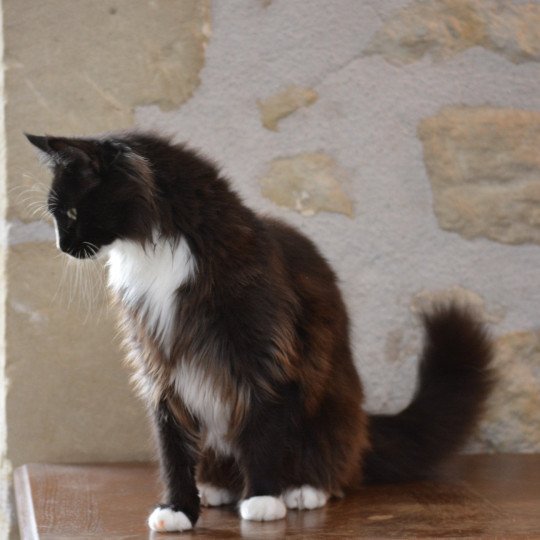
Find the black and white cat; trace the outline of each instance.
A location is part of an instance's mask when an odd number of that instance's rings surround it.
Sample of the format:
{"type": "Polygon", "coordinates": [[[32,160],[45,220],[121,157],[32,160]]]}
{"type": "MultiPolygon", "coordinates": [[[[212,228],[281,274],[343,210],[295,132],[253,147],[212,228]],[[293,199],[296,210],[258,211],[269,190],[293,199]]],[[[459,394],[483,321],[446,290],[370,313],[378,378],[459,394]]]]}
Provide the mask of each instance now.
{"type": "Polygon", "coordinates": [[[491,345],[481,325],[465,310],[449,304],[425,315],[426,343],[421,359],[418,389],[410,405],[396,416],[368,415],[362,409],[363,393],[350,351],[348,315],[332,270],[311,241],[281,221],[260,217],[245,206],[212,164],[184,147],[152,134],[131,133],[95,139],[27,136],[47,159],[54,173],[48,207],[55,220],[59,249],[79,259],[106,256],[110,286],[120,310],[136,387],[153,415],[159,445],[161,469],[166,490],[163,503],[148,518],[150,528],[157,531],[181,531],[194,527],[202,505],[238,503],[241,517],[248,520],[273,520],[285,517],[288,508],[313,509],[367,482],[408,480],[430,476],[445,459],[458,450],[475,425],[492,384],[491,345]]]}

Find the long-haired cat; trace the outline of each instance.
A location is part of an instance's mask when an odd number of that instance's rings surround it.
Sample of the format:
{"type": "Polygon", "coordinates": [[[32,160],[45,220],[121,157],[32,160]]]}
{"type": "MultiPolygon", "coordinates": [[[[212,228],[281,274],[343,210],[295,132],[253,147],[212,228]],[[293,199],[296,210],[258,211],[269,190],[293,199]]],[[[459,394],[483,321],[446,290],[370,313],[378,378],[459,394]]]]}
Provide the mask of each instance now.
{"type": "Polygon", "coordinates": [[[309,239],[280,221],[259,216],[246,207],[213,165],[190,150],[153,134],[131,133],[95,139],[27,136],[48,160],[54,174],[48,206],[56,224],[58,247],[69,255],[83,259],[104,255],[108,260],[109,285],[120,307],[137,389],[153,415],[166,494],[163,503],[152,512],[147,523],[156,531],[180,531],[194,527],[202,505],[238,504],[241,517],[250,521],[283,519],[288,508],[314,509],[364,482],[392,482],[426,477],[461,446],[475,424],[492,384],[490,343],[482,327],[467,311],[450,304],[424,316],[426,342],[420,362],[419,385],[410,406],[395,416],[368,415],[362,410],[363,390],[351,356],[348,315],[332,269],[309,239]]]}

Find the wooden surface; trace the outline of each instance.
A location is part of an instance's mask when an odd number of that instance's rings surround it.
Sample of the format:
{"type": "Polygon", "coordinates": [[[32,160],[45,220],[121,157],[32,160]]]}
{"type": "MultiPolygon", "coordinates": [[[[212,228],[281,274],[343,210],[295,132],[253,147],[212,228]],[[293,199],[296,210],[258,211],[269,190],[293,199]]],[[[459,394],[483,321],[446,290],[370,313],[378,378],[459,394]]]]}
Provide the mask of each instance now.
{"type": "Polygon", "coordinates": [[[220,509],[204,509],[195,531],[180,534],[149,533],[145,523],[146,517],[158,499],[159,488],[155,468],[149,465],[27,465],[15,470],[15,487],[21,535],[23,539],[150,539],[191,538],[208,539],[250,538],[254,539],[305,538],[472,538],[479,537],[509,539],[514,538],[540,538],[540,455],[492,455],[488,456],[463,456],[436,482],[386,486],[370,486],[341,500],[333,500],[325,508],[311,511],[289,511],[286,520],[266,523],[245,522],[239,519],[233,506],[220,509]]]}

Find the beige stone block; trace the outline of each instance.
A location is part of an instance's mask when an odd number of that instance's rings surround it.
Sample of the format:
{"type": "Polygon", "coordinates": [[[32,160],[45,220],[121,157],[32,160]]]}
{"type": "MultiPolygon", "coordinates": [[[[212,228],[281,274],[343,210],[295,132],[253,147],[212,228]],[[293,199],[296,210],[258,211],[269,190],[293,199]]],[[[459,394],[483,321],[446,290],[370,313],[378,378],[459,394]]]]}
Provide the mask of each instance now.
{"type": "Polygon", "coordinates": [[[151,448],[147,417],[142,405],[138,402],[129,386],[129,370],[123,366],[115,322],[104,290],[102,269],[82,262],[65,269],[68,258],[59,254],[53,245],[46,243],[24,243],[11,247],[7,271],[10,285],[7,300],[7,376],[9,383],[7,399],[8,455],[14,466],[31,461],[95,461],[147,459],[151,448]]]}
{"type": "Polygon", "coordinates": [[[471,446],[473,450],[481,449],[502,452],[540,452],[540,331],[510,333],[496,340],[496,350],[495,367],[498,379],[498,383],[488,402],[485,416],[478,432],[473,439],[471,446]]]}
{"type": "Polygon", "coordinates": [[[417,357],[421,346],[419,328],[415,321],[409,321],[401,327],[392,329],[387,332],[384,345],[384,358],[386,362],[393,363],[401,363],[411,357],[417,357]]]}
{"type": "Polygon", "coordinates": [[[346,177],[346,174],[331,157],[323,153],[312,153],[276,159],[272,161],[268,173],[260,181],[263,195],[267,198],[280,206],[294,210],[306,216],[310,216],[322,211],[341,213],[353,218],[353,203],[342,188],[342,183],[346,177]]]}
{"type": "Polygon", "coordinates": [[[443,229],[457,232],[467,238],[484,237],[507,244],[540,243],[540,134],[540,112],[486,107],[446,107],[434,116],[423,120],[417,131],[424,147],[424,160],[434,196],[434,210],[440,225],[443,229]]]}
{"type": "MultiPolygon", "coordinates": [[[[6,120],[10,187],[43,184],[43,179],[30,146],[22,136],[22,132],[79,135],[126,128],[133,124],[133,110],[140,105],[155,104],[166,110],[177,108],[189,98],[200,83],[199,74],[204,62],[205,47],[210,35],[210,0],[185,0],[178,2],[163,0],[142,1],[124,0],[50,0],[46,2],[31,0],[7,0],[3,2],[4,20],[7,107],[6,120]]],[[[15,200],[10,200],[10,218],[32,219],[28,207],[15,200]]]]}
{"type": "Polygon", "coordinates": [[[290,115],[300,108],[309,106],[314,103],[319,98],[317,93],[314,89],[295,86],[289,86],[284,90],[263,100],[258,101],[258,105],[263,126],[272,131],[278,131],[278,121],[290,115]]]}
{"type": "Polygon", "coordinates": [[[497,0],[416,0],[393,14],[376,33],[364,52],[366,54],[380,54],[388,61],[395,64],[407,64],[418,60],[429,53],[435,61],[441,61],[472,47],[480,46],[502,55],[515,63],[540,60],[540,5],[535,2],[513,2],[497,0]]]}

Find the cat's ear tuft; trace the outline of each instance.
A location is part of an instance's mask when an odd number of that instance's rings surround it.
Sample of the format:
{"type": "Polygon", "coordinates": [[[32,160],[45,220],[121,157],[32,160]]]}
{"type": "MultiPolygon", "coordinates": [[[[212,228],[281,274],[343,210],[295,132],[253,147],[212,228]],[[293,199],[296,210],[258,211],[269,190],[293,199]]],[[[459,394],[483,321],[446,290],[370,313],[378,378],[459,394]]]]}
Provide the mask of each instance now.
{"type": "Polygon", "coordinates": [[[62,137],[40,136],[25,134],[30,143],[40,150],[41,157],[43,157],[48,165],[66,165],[71,162],[78,162],[84,165],[92,167],[97,170],[99,166],[98,152],[94,141],[83,139],[73,139],[62,137]]]}
{"type": "Polygon", "coordinates": [[[60,155],[52,149],[48,141],[52,138],[48,136],[41,136],[24,133],[24,134],[27,139],[38,151],[38,155],[42,164],[43,164],[52,168],[60,162],[60,155]]]}
{"type": "Polygon", "coordinates": [[[48,137],[44,136],[40,136],[28,134],[29,133],[24,133],[25,137],[27,138],[30,143],[43,152],[50,153],[50,148],[48,144],[48,137]]]}

